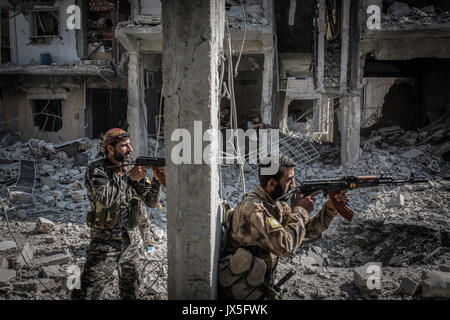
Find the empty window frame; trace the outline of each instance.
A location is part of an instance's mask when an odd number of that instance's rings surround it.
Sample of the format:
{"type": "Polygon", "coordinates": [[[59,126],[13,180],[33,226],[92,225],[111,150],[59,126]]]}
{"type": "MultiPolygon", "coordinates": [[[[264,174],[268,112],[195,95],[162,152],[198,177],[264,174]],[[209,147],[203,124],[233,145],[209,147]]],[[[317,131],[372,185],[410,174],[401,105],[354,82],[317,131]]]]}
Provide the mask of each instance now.
{"type": "Polygon", "coordinates": [[[32,37],[54,37],[59,35],[59,9],[55,7],[55,9],[31,11],[31,25],[32,29],[31,31],[32,37]]]}
{"type": "Polygon", "coordinates": [[[42,100],[32,100],[33,114],[33,120],[34,126],[38,127],[40,131],[52,132],[56,132],[62,128],[62,100],[48,100],[44,99],[42,100]]]}

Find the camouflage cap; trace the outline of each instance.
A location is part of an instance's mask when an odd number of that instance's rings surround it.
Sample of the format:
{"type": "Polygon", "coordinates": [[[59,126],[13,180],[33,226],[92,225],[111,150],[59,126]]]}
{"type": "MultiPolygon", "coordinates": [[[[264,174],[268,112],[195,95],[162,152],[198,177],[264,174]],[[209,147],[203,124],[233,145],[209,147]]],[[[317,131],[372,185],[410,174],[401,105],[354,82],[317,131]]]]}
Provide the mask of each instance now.
{"type": "Polygon", "coordinates": [[[115,128],[108,130],[103,137],[102,148],[106,150],[106,146],[115,142],[125,139],[129,138],[129,133],[122,129],[118,128],[115,128]]]}

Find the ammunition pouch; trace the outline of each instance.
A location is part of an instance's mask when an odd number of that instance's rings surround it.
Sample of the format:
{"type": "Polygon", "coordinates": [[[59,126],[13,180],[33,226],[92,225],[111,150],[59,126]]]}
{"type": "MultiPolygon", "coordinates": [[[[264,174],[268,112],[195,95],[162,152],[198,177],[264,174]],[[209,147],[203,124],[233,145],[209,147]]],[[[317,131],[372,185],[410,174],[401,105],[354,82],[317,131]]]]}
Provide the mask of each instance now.
{"type": "Polygon", "coordinates": [[[266,285],[265,278],[267,267],[263,260],[255,256],[250,252],[244,248],[240,248],[232,255],[226,256],[219,261],[219,295],[221,299],[244,300],[258,300],[270,297],[266,292],[266,285]]]}
{"type": "Polygon", "coordinates": [[[125,226],[133,228],[139,225],[140,207],[140,199],[136,198],[133,198],[128,205],[116,203],[109,208],[104,208],[100,203],[96,202],[94,207],[96,211],[89,211],[86,217],[86,223],[88,227],[96,229],[113,229],[118,223],[121,216],[120,212],[127,212],[127,217],[123,217],[125,221],[125,226]]]}
{"type": "Polygon", "coordinates": [[[86,217],[86,223],[90,228],[106,230],[104,229],[112,229],[116,226],[118,221],[120,217],[120,213],[117,209],[117,204],[113,204],[110,208],[104,208],[100,203],[96,202],[94,207],[95,211],[89,211],[86,217]]]}
{"type": "Polygon", "coordinates": [[[135,198],[131,199],[130,204],[128,207],[128,219],[127,224],[126,222],[127,227],[133,228],[138,226],[139,224],[139,217],[141,213],[140,208],[140,201],[138,198],[135,198]]]}

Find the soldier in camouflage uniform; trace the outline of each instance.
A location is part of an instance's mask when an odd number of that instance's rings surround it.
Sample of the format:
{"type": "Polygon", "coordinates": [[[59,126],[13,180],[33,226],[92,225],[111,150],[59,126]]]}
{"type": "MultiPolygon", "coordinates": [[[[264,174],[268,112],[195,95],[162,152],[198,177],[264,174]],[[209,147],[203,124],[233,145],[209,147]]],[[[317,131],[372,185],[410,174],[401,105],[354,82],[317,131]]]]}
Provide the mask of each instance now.
{"type": "MultiPolygon", "coordinates": [[[[280,156],[278,173],[272,176],[259,174],[260,184],[254,191],[247,195],[231,214],[225,255],[219,266],[220,298],[225,299],[261,299],[269,297],[273,287],[274,272],[278,262],[279,256],[289,256],[297,250],[304,238],[317,238],[329,227],[337,212],[330,200],[326,202],[317,215],[310,219],[310,214],[314,207],[313,199],[320,191],[306,197],[301,198],[295,194],[291,199],[291,206],[282,201],[273,201],[288,192],[289,189],[295,187],[294,172],[295,162],[284,156],[280,156]],[[233,260],[233,255],[239,255],[238,259],[233,260]]],[[[348,202],[343,191],[328,194],[330,198],[334,196],[337,202],[348,202]]],[[[270,163],[263,166],[268,167],[270,163]]]]}
{"type": "Polygon", "coordinates": [[[105,158],[90,164],[86,172],[85,181],[92,210],[88,213],[86,221],[91,230],[90,234],[91,240],[88,248],[86,261],[83,273],[81,277],[81,290],[73,290],[72,299],[100,299],[106,287],[113,279],[113,272],[118,268],[120,294],[122,299],[136,299],[140,282],[139,268],[141,236],[137,227],[141,216],[141,204],[142,200],[147,206],[155,207],[158,201],[161,183],[165,185],[165,175],[164,168],[153,168],[154,176],[152,183],[146,176],[146,168],[136,166],[126,172],[126,167],[111,167],[121,165],[129,156],[132,151],[128,133],[120,129],[111,129],[105,134],[103,144],[105,151],[105,158]]]}

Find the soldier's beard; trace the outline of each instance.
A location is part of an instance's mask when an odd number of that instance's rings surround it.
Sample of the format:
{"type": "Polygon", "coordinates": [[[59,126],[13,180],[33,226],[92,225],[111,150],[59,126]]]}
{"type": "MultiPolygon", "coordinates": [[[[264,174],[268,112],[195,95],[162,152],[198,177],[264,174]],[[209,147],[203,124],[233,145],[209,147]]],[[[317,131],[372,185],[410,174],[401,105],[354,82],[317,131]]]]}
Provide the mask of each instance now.
{"type": "Polygon", "coordinates": [[[273,200],[275,200],[285,195],[285,193],[279,182],[275,187],[274,191],[270,194],[273,200]]]}
{"type": "Polygon", "coordinates": [[[122,154],[121,154],[116,151],[114,151],[114,160],[118,162],[123,162],[125,160],[125,156],[129,155],[129,152],[122,154]]]}

